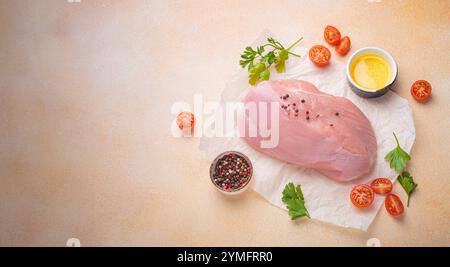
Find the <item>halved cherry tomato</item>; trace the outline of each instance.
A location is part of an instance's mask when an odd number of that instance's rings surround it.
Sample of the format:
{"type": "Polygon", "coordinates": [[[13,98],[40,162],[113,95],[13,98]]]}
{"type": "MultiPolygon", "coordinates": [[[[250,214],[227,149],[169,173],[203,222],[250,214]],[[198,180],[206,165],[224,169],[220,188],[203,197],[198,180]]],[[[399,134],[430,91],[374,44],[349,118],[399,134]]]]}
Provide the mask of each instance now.
{"type": "Polygon", "coordinates": [[[432,86],[431,85],[428,81],[424,80],[419,80],[415,82],[414,82],[412,86],[411,87],[411,93],[414,98],[418,101],[424,101],[428,99],[431,94],[432,90],[432,86]]]}
{"type": "Polygon", "coordinates": [[[193,129],[194,127],[195,119],[194,115],[190,112],[181,112],[177,117],[177,121],[176,119],[177,124],[180,129],[180,130],[187,129],[193,129]]]}
{"type": "Polygon", "coordinates": [[[331,58],[331,54],[329,50],[329,49],[321,45],[314,45],[309,51],[309,56],[311,61],[318,66],[322,67],[328,64],[331,58]]]}
{"type": "Polygon", "coordinates": [[[378,194],[386,194],[392,191],[393,186],[391,181],[389,179],[385,178],[377,178],[371,182],[370,186],[375,193],[378,194]]]}
{"type": "Polygon", "coordinates": [[[328,43],[331,45],[338,45],[340,42],[341,38],[341,34],[338,29],[330,25],[327,25],[325,28],[324,33],[324,37],[327,43],[328,43]]]}
{"type": "Polygon", "coordinates": [[[365,184],[361,184],[354,187],[351,192],[350,195],[351,202],[357,207],[360,208],[365,208],[371,205],[374,199],[374,193],[370,186],[369,186],[365,184]]]}
{"type": "Polygon", "coordinates": [[[393,216],[397,216],[401,215],[404,211],[404,207],[400,199],[397,195],[393,194],[390,194],[386,196],[385,201],[385,207],[389,214],[390,214],[393,216]]]}
{"type": "Polygon", "coordinates": [[[348,52],[350,50],[351,44],[350,39],[347,35],[340,40],[340,42],[338,46],[336,46],[335,51],[339,54],[345,56],[348,52]]]}

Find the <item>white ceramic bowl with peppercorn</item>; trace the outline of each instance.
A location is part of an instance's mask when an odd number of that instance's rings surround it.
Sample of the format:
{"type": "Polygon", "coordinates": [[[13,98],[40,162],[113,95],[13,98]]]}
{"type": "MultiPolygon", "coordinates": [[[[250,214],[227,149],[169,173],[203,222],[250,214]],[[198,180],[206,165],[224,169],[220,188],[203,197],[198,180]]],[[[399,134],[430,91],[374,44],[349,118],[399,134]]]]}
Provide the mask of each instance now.
{"type": "Polygon", "coordinates": [[[235,195],[243,192],[248,189],[252,179],[253,173],[253,169],[252,164],[248,157],[240,152],[234,151],[227,151],[220,154],[215,158],[210,167],[210,175],[211,181],[215,187],[217,189],[221,192],[228,195],[235,195]]]}

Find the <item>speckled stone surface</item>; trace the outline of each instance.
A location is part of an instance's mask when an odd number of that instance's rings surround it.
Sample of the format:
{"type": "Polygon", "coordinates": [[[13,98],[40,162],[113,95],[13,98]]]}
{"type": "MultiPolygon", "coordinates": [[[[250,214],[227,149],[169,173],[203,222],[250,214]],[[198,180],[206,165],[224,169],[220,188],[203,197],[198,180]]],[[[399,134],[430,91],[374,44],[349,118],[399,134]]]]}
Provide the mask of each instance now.
{"type": "MultiPolygon", "coordinates": [[[[83,246],[149,245],[320,246],[365,246],[369,238],[378,238],[383,246],[450,246],[450,119],[450,1],[313,1],[216,1],[81,1],[77,3],[66,1],[29,1],[0,1],[0,4],[0,225],[0,246],[65,246],[68,238],[77,237],[83,246]],[[399,64],[399,75],[394,90],[409,101],[413,109],[417,136],[408,168],[419,185],[404,216],[398,219],[391,218],[383,208],[367,232],[343,228],[311,220],[290,221],[286,212],[271,205],[253,191],[231,198],[220,194],[210,183],[208,172],[210,163],[198,149],[198,139],[177,139],[171,135],[170,126],[174,117],[169,110],[175,101],[193,102],[194,93],[202,94],[206,102],[218,100],[227,80],[238,67],[239,53],[265,29],[290,42],[302,35],[306,38],[301,45],[307,47],[323,42],[322,31],[326,24],[335,25],[352,40],[352,51],[365,46],[379,46],[391,52],[399,64]],[[427,104],[420,104],[412,100],[408,88],[417,79],[427,79],[433,84],[433,97],[427,104]]],[[[405,201],[405,194],[398,183],[393,190],[405,201]]]]}

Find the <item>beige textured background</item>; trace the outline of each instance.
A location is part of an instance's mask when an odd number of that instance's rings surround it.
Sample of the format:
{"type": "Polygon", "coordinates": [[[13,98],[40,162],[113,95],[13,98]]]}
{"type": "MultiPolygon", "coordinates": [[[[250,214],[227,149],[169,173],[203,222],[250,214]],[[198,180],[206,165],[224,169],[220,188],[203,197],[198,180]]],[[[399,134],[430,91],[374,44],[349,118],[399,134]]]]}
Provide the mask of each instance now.
{"type": "MultiPolygon", "coordinates": [[[[364,246],[369,237],[378,237],[384,246],[450,246],[450,119],[450,1],[262,1],[217,0],[205,1],[101,1],[83,0],[79,3],[69,3],[65,0],[27,1],[1,0],[0,8],[0,246],[64,246],[67,238],[76,237],[88,246],[145,245],[324,246],[329,245],[364,246]],[[239,53],[266,28],[290,43],[300,35],[305,36],[304,47],[323,42],[322,31],[326,24],[335,25],[352,38],[353,50],[369,45],[382,47],[393,53],[399,64],[398,94],[409,100],[414,111],[417,135],[409,168],[419,186],[403,218],[394,220],[383,208],[367,232],[342,228],[312,220],[291,221],[285,212],[271,205],[252,191],[234,199],[220,195],[208,181],[209,163],[198,149],[198,139],[174,139],[170,133],[171,115],[170,108],[175,101],[192,101],[193,93],[201,93],[206,101],[218,100],[226,81],[238,67],[239,53]],[[419,105],[410,97],[409,87],[416,79],[428,79],[434,87],[432,101],[419,105]]],[[[397,183],[394,190],[405,200],[405,194],[397,183]]]]}

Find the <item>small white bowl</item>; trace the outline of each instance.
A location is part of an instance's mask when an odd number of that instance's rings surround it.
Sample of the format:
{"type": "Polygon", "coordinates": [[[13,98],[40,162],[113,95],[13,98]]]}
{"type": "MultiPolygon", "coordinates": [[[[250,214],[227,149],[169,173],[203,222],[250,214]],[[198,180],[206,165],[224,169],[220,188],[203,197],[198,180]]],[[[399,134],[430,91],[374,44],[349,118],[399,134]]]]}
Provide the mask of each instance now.
{"type": "Polygon", "coordinates": [[[348,60],[346,69],[346,73],[347,79],[351,85],[351,89],[357,94],[363,97],[368,98],[378,97],[385,94],[389,90],[396,80],[398,72],[398,68],[396,62],[390,53],[383,49],[375,47],[366,47],[358,50],[352,54],[348,60]],[[351,77],[350,72],[350,68],[352,63],[358,56],[362,54],[366,54],[367,53],[372,53],[380,56],[384,58],[389,63],[391,71],[391,77],[388,83],[382,88],[375,90],[369,90],[362,87],[357,84],[351,77]]]}
{"type": "Polygon", "coordinates": [[[210,178],[212,183],[217,190],[227,195],[236,195],[241,193],[247,190],[249,187],[251,183],[253,176],[253,168],[252,164],[250,160],[247,156],[240,152],[234,151],[227,151],[218,155],[213,161],[210,167],[210,178]],[[232,153],[235,154],[241,157],[245,160],[246,160],[250,168],[250,174],[249,178],[245,184],[241,187],[235,190],[228,191],[221,188],[214,180],[213,175],[218,161],[225,156],[232,153]]]}

